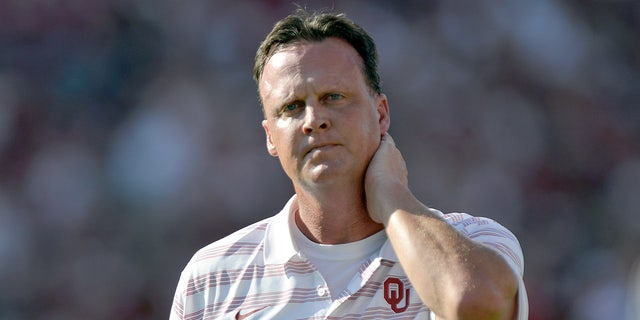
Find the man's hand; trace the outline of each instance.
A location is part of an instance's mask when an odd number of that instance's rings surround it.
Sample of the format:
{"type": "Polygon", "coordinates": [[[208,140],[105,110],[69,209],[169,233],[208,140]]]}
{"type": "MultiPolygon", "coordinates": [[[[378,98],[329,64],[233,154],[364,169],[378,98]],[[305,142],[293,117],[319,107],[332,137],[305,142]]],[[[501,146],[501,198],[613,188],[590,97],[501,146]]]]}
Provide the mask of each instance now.
{"type": "Polygon", "coordinates": [[[398,204],[396,201],[401,201],[403,193],[408,193],[408,174],[405,162],[400,152],[396,147],[395,143],[389,134],[386,133],[382,136],[380,144],[367,169],[364,182],[367,208],[372,219],[377,222],[386,224],[390,214],[396,209],[398,204]]]}

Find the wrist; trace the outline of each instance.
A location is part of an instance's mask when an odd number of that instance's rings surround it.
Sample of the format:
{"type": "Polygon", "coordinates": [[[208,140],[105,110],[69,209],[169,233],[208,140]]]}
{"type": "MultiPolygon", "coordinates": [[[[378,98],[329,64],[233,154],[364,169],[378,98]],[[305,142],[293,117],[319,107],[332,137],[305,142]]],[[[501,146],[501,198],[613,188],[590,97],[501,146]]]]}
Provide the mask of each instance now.
{"type": "Polygon", "coordinates": [[[385,191],[378,196],[374,197],[375,201],[368,201],[368,209],[371,216],[375,221],[381,223],[386,227],[394,213],[400,210],[411,212],[417,212],[422,211],[423,207],[421,203],[417,200],[406,186],[398,184],[384,189],[385,191]]]}

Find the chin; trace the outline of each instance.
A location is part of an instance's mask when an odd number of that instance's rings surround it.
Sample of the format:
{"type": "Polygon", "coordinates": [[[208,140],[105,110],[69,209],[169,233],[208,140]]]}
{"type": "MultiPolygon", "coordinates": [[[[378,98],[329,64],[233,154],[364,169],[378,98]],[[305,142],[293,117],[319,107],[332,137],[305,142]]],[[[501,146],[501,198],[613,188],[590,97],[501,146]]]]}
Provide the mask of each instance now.
{"type": "Polygon", "coordinates": [[[352,181],[362,181],[362,179],[364,172],[360,172],[360,177],[358,178],[356,170],[341,166],[337,166],[319,165],[306,172],[303,178],[307,184],[318,185],[334,185],[343,186],[350,183],[352,181]]]}

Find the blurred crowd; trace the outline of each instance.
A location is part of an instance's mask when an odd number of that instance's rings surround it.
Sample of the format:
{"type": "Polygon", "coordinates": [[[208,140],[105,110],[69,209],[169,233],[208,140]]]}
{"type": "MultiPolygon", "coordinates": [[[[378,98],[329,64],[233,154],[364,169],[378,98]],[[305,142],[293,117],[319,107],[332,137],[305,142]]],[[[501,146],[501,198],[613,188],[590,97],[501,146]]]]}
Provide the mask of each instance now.
{"type": "MultiPolygon", "coordinates": [[[[251,77],[254,52],[275,21],[295,9],[291,1],[207,0],[188,1],[102,0],[7,0],[0,2],[0,319],[167,319],[175,286],[182,268],[197,249],[245,225],[277,213],[293,191],[277,160],[267,155],[255,85],[251,77]]],[[[343,12],[367,29],[378,43],[383,90],[389,96],[392,122],[390,131],[407,160],[412,190],[425,203],[446,212],[461,211],[496,219],[512,230],[520,240],[525,256],[525,278],[530,298],[530,319],[640,319],[637,308],[640,301],[640,42],[640,3],[636,1],[480,1],[297,1],[308,8],[343,12]]]]}

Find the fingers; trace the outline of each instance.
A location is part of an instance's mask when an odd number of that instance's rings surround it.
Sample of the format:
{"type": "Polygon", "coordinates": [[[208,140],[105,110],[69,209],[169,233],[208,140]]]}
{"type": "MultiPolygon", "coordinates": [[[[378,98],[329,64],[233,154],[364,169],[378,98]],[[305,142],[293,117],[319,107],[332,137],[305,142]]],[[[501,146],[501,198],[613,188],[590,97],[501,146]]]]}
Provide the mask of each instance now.
{"type": "Polygon", "coordinates": [[[393,146],[395,146],[395,142],[391,136],[388,132],[386,132],[382,135],[381,140],[382,142],[386,141],[390,142],[393,146]]]}

